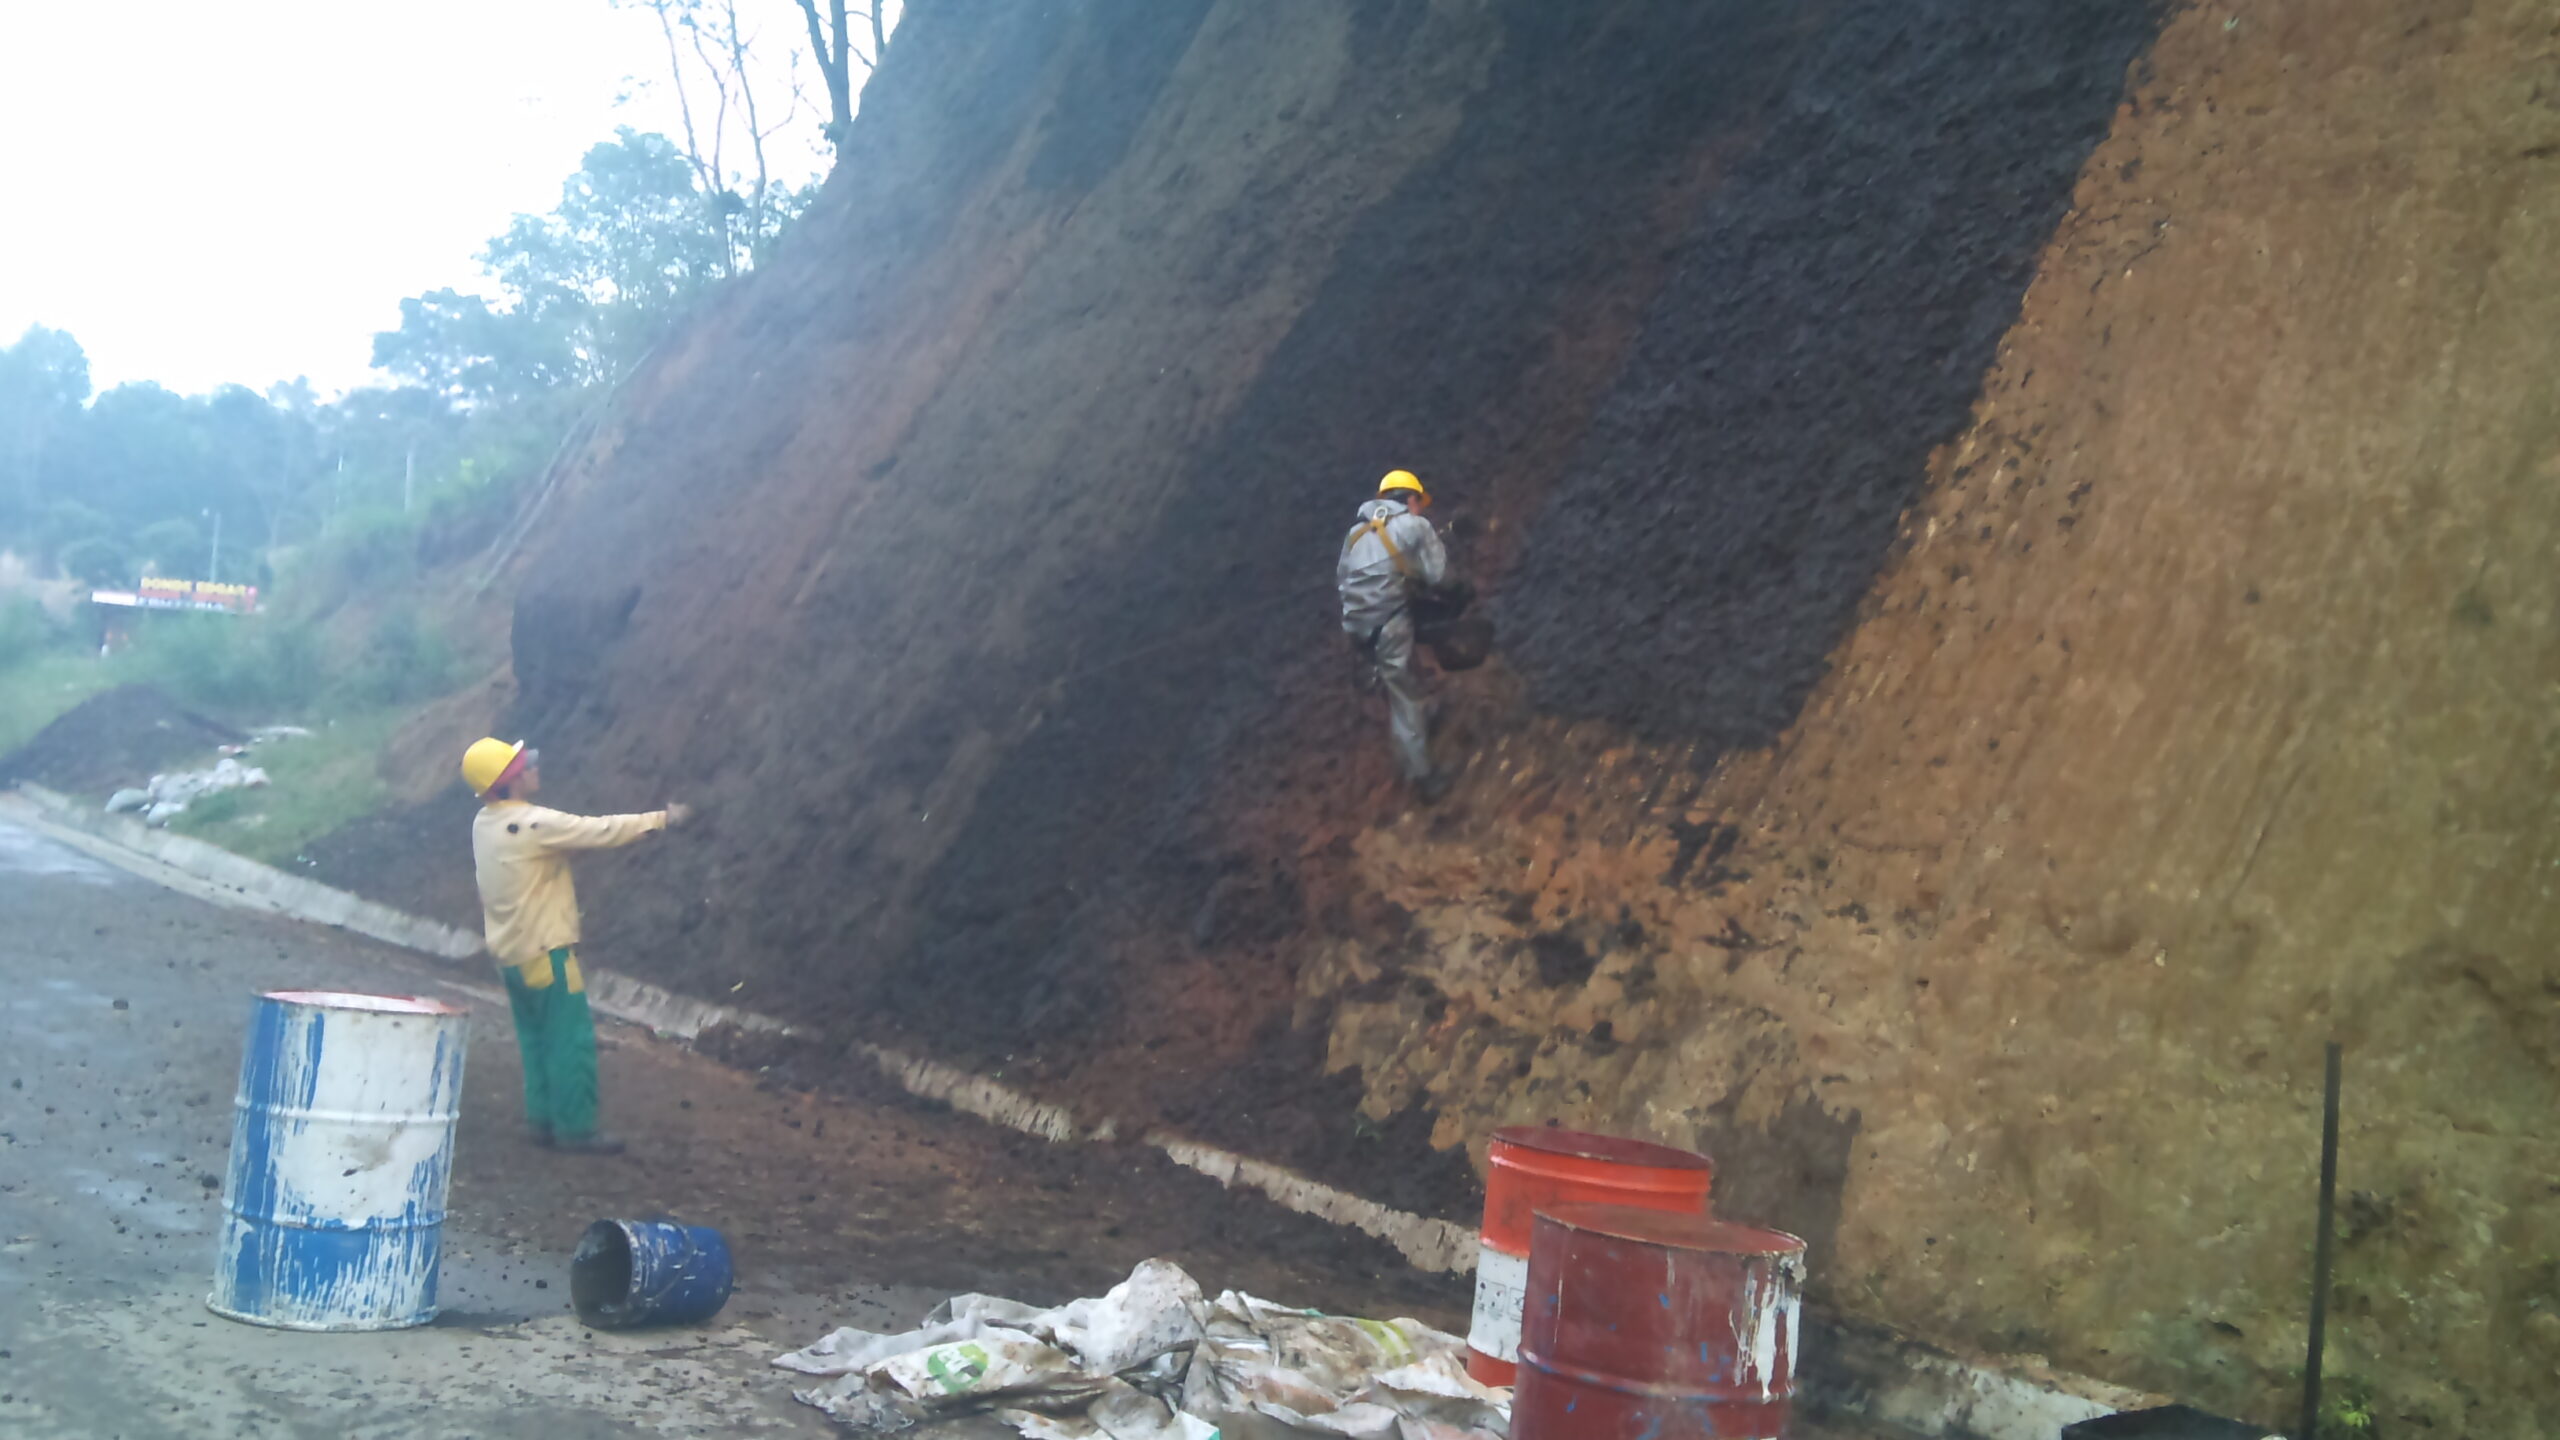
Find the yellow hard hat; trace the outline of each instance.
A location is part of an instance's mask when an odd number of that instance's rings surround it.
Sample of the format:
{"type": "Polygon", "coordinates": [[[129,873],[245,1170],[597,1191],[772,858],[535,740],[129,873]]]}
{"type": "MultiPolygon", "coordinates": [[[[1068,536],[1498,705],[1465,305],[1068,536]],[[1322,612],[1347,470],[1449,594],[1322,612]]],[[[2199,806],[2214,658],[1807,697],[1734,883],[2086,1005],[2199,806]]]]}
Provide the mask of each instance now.
{"type": "Polygon", "coordinates": [[[1431,504],[1431,497],[1414,472],[1399,469],[1387,473],[1380,482],[1378,492],[1381,496],[1394,492],[1410,492],[1426,505],[1431,504]]]}
{"type": "Polygon", "coordinates": [[[467,748],[461,763],[462,776],[475,794],[483,796],[504,777],[525,749],[524,742],[507,742],[492,737],[477,740],[467,748]]]}

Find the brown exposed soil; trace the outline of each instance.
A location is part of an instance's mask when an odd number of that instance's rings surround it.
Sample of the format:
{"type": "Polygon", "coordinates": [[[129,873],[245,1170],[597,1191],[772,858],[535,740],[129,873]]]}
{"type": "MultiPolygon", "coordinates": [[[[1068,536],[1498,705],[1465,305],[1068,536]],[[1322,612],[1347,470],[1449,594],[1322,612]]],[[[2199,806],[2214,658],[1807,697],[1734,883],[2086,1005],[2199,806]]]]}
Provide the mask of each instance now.
{"type": "MultiPolygon", "coordinates": [[[[482,921],[470,851],[471,824],[479,804],[457,780],[448,793],[432,800],[359,819],[330,834],[323,842],[306,848],[307,876],[325,884],[353,889],[418,915],[477,931],[482,921]]],[[[602,858],[584,868],[610,872],[614,859],[602,858]]]]}
{"type": "Polygon", "coordinates": [[[142,786],[155,773],[210,763],[220,746],[246,743],[248,735],[180,703],[153,685],[129,684],[99,693],[62,715],[15,751],[0,759],[0,786],[22,780],[101,802],[116,789],[142,786]]]}
{"type": "Polygon", "coordinates": [[[464,1123],[483,1143],[457,1166],[453,1198],[502,1234],[540,1240],[562,1255],[593,1216],[666,1214],[721,1225],[745,1266],[787,1267],[813,1285],[892,1284],[953,1293],[981,1290],[1049,1305],[1107,1289],[1150,1255],[1176,1260],[1213,1289],[1232,1287],[1344,1314],[1413,1316],[1463,1333],[1469,1280],[1417,1272],[1383,1243],[1233,1192],[1145,1147],[1105,1144],[1057,1145],[963,1118],[897,1090],[871,1069],[814,1064],[787,1042],[716,1036],[707,1046],[724,1064],[615,1026],[600,1059],[609,1126],[633,1144],[628,1156],[567,1163],[522,1139],[513,1055],[493,1044],[476,1056],[464,1123]]]}

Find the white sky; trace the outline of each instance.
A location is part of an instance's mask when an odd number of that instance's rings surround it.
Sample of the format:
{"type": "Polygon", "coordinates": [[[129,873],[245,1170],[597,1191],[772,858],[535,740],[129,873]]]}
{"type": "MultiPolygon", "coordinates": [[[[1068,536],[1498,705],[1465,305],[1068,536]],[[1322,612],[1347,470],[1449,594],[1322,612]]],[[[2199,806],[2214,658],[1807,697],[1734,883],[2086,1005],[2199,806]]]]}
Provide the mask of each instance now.
{"type": "MultiPolygon", "coordinates": [[[[597,0],[122,0],[13,3],[0,49],[0,136],[6,136],[7,201],[0,203],[0,345],[37,323],[71,332],[87,351],[97,388],[148,378],[192,394],[229,381],[257,387],[306,375],[326,393],[366,382],[372,332],[396,326],[399,299],[438,287],[489,288],[471,256],[516,213],[549,211],[584,151],[622,124],[681,137],[656,19],[597,0]]],[[[780,177],[797,182],[818,173],[824,89],[804,63],[811,100],[794,132],[768,143],[780,177]]],[[[785,44],[806,39],[794,0],[739,0],[778,62],[785,44]]],[[[782,103],[778,82],[758,104],[782,103]]]]}

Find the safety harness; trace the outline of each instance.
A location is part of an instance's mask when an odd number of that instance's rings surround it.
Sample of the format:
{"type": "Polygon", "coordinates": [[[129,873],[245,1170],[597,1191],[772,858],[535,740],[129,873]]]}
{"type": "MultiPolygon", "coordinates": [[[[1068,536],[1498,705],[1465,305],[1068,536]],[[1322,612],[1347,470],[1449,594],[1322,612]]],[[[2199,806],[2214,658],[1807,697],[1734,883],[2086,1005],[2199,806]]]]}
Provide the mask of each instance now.
{"type": "Polygon", "coordinates": [[[1387,527],[1393,516],[1377,516],[1370,518],[1345,541],[1346,553],[1364,535],[1373,535],[1380,540],[1396,572],[1407,588],[1408,596],[1359,642],[1363,654],[1372,658],[1385,628],[1409,607],[1409,588],[1415,579],[1411,566],[1392,540],[1387,527]]]}
{"type": "MultiPolygon", "coordinates": [[[[1388,523],[1392,516],[1377,516],[1366,520],[1364,530],[1379,539],[1399,576],[1410,585],[1414,577],[1411,568],[1400,550],[1393,542],[1388,531],[1388,523]]],[[[1346,552],[1362,536],[1356,532],[1346,543],[1346,552]]]]}

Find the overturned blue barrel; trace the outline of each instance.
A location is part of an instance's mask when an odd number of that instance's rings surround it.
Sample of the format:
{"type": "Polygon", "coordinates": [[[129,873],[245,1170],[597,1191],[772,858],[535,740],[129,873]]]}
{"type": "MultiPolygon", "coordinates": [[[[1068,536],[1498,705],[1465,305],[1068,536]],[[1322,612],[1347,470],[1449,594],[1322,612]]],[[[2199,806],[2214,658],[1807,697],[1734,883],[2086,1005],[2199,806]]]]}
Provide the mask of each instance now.
{"type": "Polygon", "coordinates": [[[464,1069],[467,1015],[432,999],[309,991],[266,993],[255,1004],[237,1092],[215,1284],[207,1304],[224,1317],[278,1328],[325,1331],[381,1330],[426,1324],[435,1317],[441,1237],[464,1069]]]}
{"type": "Polygon", "coordinates": [[[735,1279],[725,1239],[717,1229],[671,1222],[604,1219],[590,1225],[571,1259],[571,1298],[577,1314],[588,1326],[605,1329],[698,1323],[714,1316],[728,1300],[735,1279]]]}

